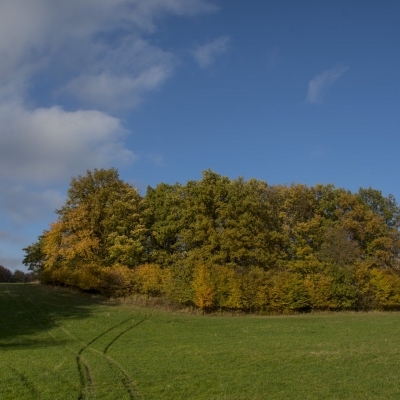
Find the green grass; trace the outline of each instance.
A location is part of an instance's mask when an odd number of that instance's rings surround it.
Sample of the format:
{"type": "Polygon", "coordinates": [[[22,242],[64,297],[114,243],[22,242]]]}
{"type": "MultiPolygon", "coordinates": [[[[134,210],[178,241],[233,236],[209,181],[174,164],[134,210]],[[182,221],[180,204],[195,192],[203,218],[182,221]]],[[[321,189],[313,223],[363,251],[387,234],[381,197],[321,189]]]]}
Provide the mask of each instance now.
{"type": "Polygon", "coordinates": [[[0,399],[155,399],[400,399],[399,365],[400,361],[400,313],[350,313],[267,317],[245,316],[203,316],[139,307],[131,301],[108,301],[98,297],[83,295],[64,289],[47,287],[31,284],[0,284],[0,399]]]}

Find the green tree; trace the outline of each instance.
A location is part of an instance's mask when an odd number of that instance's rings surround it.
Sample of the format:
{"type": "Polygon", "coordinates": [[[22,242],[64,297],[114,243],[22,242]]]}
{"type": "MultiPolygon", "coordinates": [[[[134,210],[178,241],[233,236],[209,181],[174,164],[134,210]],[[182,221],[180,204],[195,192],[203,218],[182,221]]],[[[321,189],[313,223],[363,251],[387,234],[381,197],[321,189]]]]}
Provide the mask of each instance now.
{"type": "Polygon", "coordinates": [[[22,263],[28,267],[29,271],[32,271],[33,275],[38,276],[42,270],[45,259],[45,255],[43,252],[43,241],[46,231],[44,231],[42,235],[39,236],[37,241],[31,245],[23,249],[25,256],[22,263]]]}
{"type": "Polygon", "coordinates": [[[183,218],[184,208],[186,207],[184,193],[182,185],[178,184],[172,185],[161,183],[154,188],[148,187],[146,197],[146,213],[144,213],[144,218],[146,227],[149,233],[149,239],[146,252],[150,261],[161,264],[164,266],[170,266],[177,262],[183,255],[181,239],[183,227],[183,218]]]}
{"type": "Polygon", "coordinates": [[[253,179],[246,181],[242,178],[231,180],[212,171],[208,170],[203,172],[203,178],[199,181],[189,181],[182,190],[185,201],[182,210],[181,226],[182,230],[179,239],[179,247],[194,264],[205,262],[209,264],[230,265],[235,268],[246,270],[252,266],[259,266],[265,268],[269,268],[277,264],[279,259],[283,257],[282,246],[282,233],[279,229],[276,213],[270,203],[270,197],[276,196],[276,191],[264,182],[253,179]]]}
{"type": "Polygon", "coordinates": [[[364,189],[366,188],[360,188],[357,195],[361,202],[365,204],[374,212],[380,215],[383,219],[385,223],[391,228],[400,228],[400,209],[394,196],[390,194],[386,197],[383,196],[381,191],[370,188],[364,189]]]}

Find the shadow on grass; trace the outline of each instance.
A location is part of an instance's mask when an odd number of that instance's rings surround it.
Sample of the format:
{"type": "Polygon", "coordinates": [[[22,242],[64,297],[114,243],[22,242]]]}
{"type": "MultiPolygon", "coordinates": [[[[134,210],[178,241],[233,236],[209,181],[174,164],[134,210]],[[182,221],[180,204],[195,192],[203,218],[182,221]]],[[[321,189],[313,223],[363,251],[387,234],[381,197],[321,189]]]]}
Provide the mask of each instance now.
{"type": "Polygon", "coordinates": [[[64,288],[47,286],[36,284],[0,284],[0,349],[10,349],[52,346],[62,344],[62,340],[51,336],[50,330],[58,326],[56,321],[62,319],[72,319],[76,320],[88,318],[93,315],[94,306],[102,304],[112,306],[106,299],[100,296],[87,295],[64,288]]]}

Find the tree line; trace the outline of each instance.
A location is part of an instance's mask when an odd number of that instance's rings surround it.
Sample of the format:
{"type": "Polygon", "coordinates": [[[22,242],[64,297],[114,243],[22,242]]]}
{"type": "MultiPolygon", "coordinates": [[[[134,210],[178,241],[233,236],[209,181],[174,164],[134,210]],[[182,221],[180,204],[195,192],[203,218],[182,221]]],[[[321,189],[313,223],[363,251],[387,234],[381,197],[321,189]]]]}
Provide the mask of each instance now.
{"type": "Polygon", "coordinates": [[[34,280],[33,274],[31,273],[26,273],[18,269],[13,272],[7,268],[1,265],[0,266],[0,283],[23,283],[30,282],[34,280]]]}
{"type": "Polygon", "coordinates": [[[57,212],[57,218],[35,243],[25,249],[24,263],[45,283],[71,286],[112,296],[140,293],[153,296],[164,296],[183,304],[194,305],[206,310],[225,309],[267,313],[286,313],[313,310],[400,309],[400,265],[399,261],[400,239],[400,209],[393,195],[383,196],[380,190],[360,188],[356,193],[330,185],[270,185],[260,180],[229,179],[210,170],[204,171],[201,180],[172,185],[164,183],[148,188],[145,196],[141,196],[135,188],[120,179],[116,169],[96,169],[71,180],[65,204],[57,212]]]}

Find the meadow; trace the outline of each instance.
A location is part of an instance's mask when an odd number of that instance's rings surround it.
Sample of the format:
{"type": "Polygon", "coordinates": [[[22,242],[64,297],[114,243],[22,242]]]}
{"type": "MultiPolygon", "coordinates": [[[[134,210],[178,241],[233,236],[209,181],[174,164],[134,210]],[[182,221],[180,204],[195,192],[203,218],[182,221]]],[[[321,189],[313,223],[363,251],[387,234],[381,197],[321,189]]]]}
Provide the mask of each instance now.
{"type": "Polygon", "coordinates": [[[307,314],[288,316],[204,315],[181,311],[168,311],[160,308],[140,305],[132,299],[108,300],[102,297],[82,294],[67,289],[33,284],[0,284],[0,396],[2,400],[15,399],[202,399],[400,399],[400,383],[398,376],[400,361],[400,314],[379,312],[307,314]]]}

